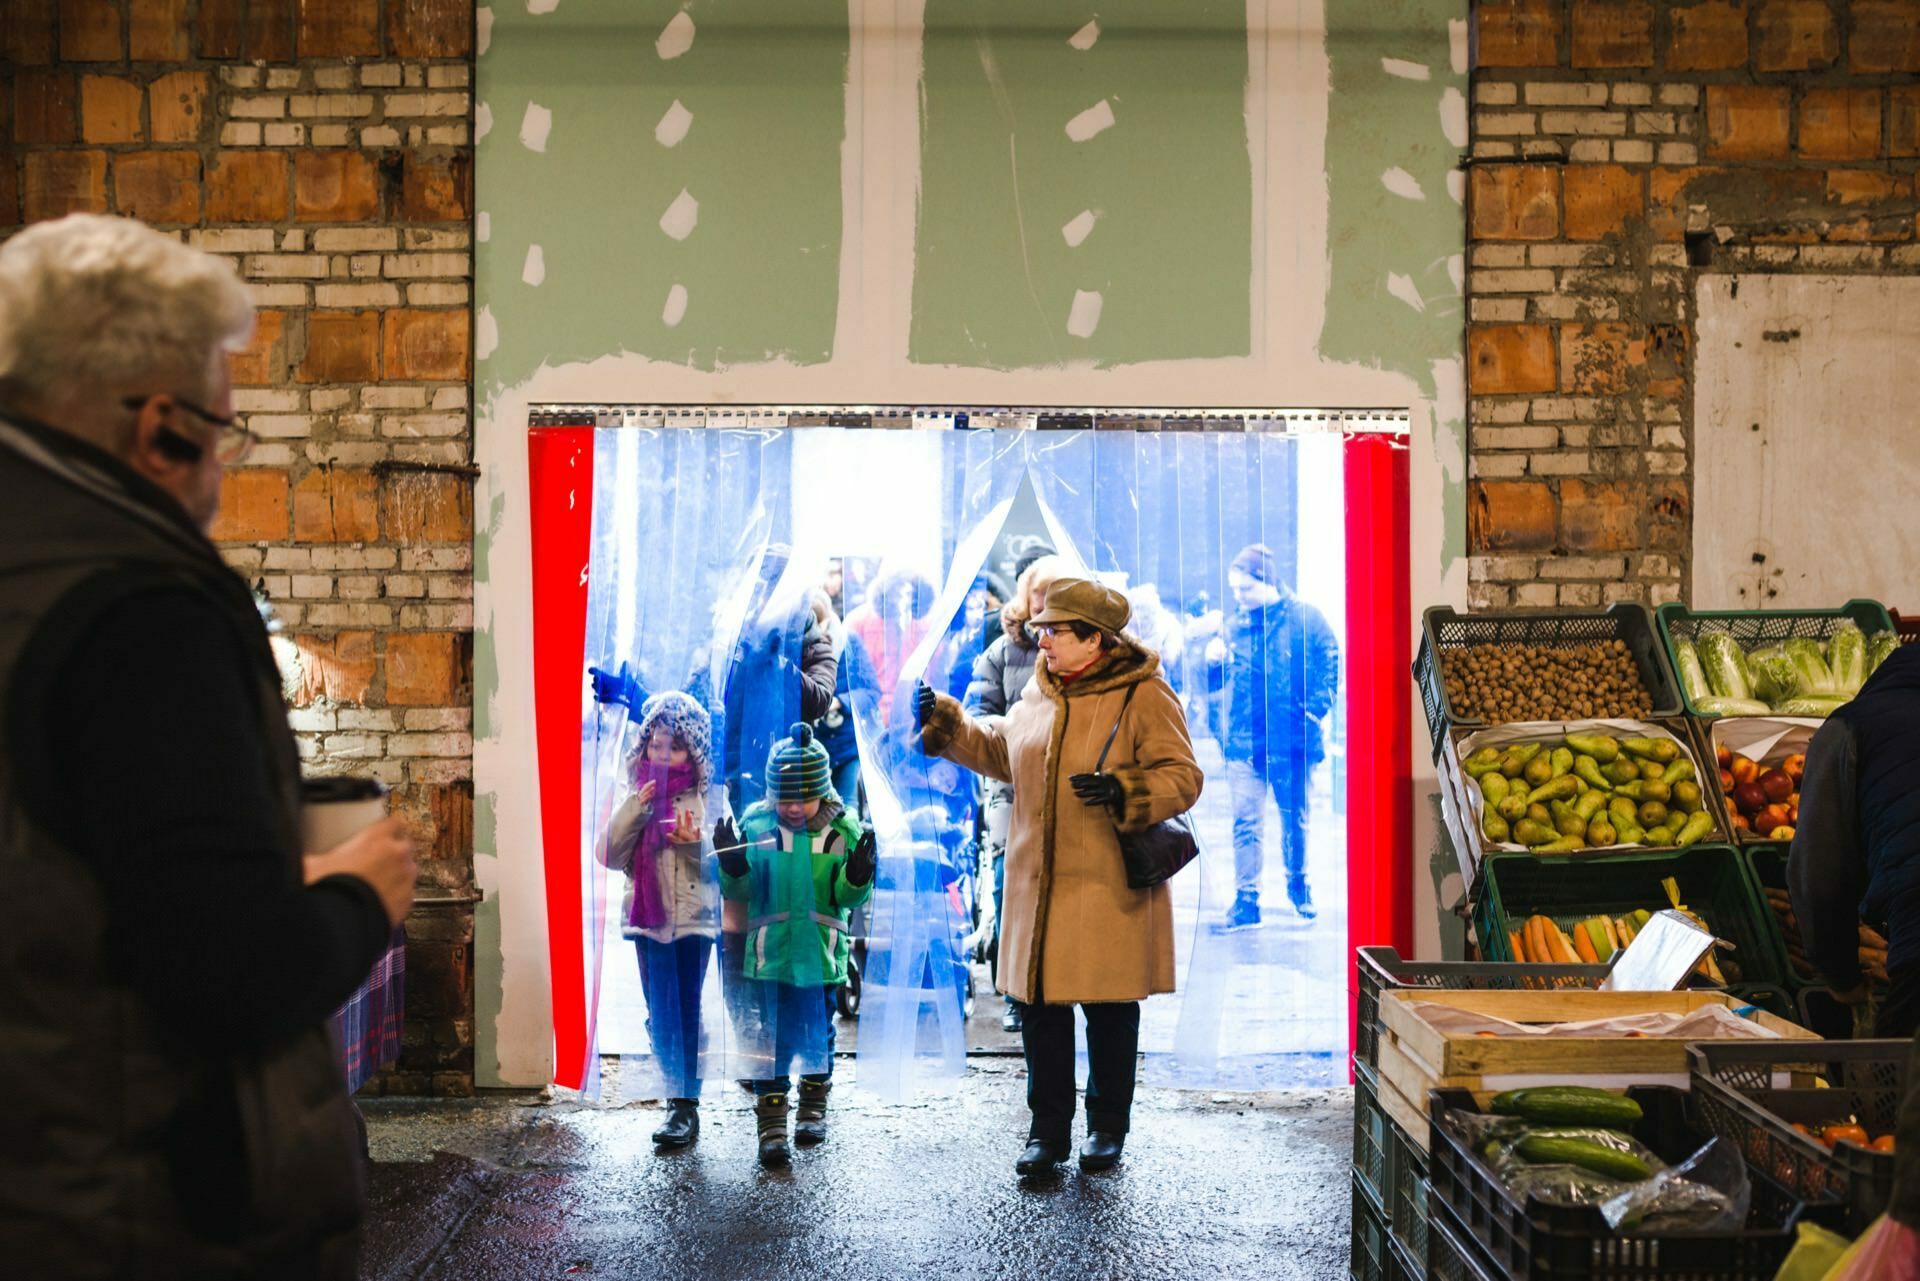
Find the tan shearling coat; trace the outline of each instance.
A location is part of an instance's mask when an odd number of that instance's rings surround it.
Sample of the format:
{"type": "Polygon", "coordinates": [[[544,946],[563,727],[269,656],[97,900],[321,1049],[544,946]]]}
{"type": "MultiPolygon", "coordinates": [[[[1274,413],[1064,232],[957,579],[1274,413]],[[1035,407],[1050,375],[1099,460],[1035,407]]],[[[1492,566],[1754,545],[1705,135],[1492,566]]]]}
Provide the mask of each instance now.
{"type": "Polygon", "coordinates": [[[1179,700],[1160,671],[1160,659],[1123,635],[1099,665],[1063,687],[1042,661],[1020,699],[1001,720],[974,721],[953,699],[941,695],[924,728],[924,748],[984,776],[1011,783],[1013,795],[1000,947],[999,987],[1017,1000],[1032,1001],[1039,992],[1047,1003],[1120,1002],[1174,990],[1174,949],[1170,892],[1165,884],[1143,891],[1128,887],[1115,829],[1140,830],[1189,810],[1201,793],[1202,781],[1179,700]],[[1105,768],[1122,786],[1121,813],[1084,804],[1068,785],[1073,774],[1091,772],[1124,704],[1125,713],[1105,768]]]}

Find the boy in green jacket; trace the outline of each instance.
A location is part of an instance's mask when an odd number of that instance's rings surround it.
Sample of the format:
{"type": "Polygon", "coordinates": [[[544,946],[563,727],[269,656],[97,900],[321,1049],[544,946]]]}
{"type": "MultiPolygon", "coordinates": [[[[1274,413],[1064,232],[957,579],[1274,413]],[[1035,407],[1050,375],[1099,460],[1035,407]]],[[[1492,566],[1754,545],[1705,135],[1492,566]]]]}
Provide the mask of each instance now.
{"type": "Polygon", "coordinates": [[[714,831],[724,898],[748,904],[743,977],[758,984],[771,1075],[753,1082],[758,1122],[758,1159],[763,1166],[787,1165],[790,1074],[800,1068],[799,1105],[793,1139],[805,1145],[825,1139],[824,1117],[832,1072],[836,989],[847,982],[850,912],[870,897],[876,864],[875,835],[850,818],[832,786],[830,756],[803,722],[772,750],[767,764],[766,797],[748,808],[737,827],[724,818],[714,831]]]}

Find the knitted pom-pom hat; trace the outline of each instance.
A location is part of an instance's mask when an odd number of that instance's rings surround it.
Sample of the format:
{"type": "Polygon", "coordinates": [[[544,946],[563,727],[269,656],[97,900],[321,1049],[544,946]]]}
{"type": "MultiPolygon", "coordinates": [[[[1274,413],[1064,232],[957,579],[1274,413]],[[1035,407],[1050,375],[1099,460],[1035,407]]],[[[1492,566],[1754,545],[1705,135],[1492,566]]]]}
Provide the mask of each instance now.
{"type": "Polygon", "coordinates": [[[767,767],[767,801],[774,803],[794,803],[833,798],[831,760],[827,749],[815,739],[811,725],[796,722],[791,728],[790,737],[776,744],[769,756],[767,767]]]}

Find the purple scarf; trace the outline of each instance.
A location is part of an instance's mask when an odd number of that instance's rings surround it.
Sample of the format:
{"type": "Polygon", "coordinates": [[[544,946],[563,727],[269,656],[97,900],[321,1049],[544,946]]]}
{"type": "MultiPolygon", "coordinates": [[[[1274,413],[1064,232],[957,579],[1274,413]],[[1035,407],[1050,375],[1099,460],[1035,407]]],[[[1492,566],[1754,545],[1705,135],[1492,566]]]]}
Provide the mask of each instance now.
{"type": "Polygon", "coordinates": [[[672,816],[670,808],[673,799],[697,787],[697,771],[691,763],[679,766],[661,766],[643,759],[634,766],[634,781],[637,788],[651,782],[655,784],[655,792],[650,812],[642,827],[632,867],[633,897],[629,926],[651,930],[671,924],[671,905],[668,898],[668,878],[662,875],[661,856],[671,854],[668,839],[672,816]]]}

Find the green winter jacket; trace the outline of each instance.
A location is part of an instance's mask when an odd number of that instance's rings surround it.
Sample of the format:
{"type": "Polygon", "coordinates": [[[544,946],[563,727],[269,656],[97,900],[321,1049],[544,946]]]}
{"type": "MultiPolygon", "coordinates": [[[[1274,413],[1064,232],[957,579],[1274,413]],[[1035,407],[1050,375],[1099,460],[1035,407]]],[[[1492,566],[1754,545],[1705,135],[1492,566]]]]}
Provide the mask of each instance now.
{"type": "Polygon", "coordinates": [[[870,898],[872,883],[856,886],[846,880],[846,861],[862,830],[840,809],[815,820],[818,830],[790,830],[781,825],[773,808],[763,802],[752,805],[741,819],[740,834],[747,847],[748,870],[740,877],[721,873],[722,896],[749,905],[743,976],[801,986],[846,984],[850,944],[848,922],[851,910],[870,898]]]}

